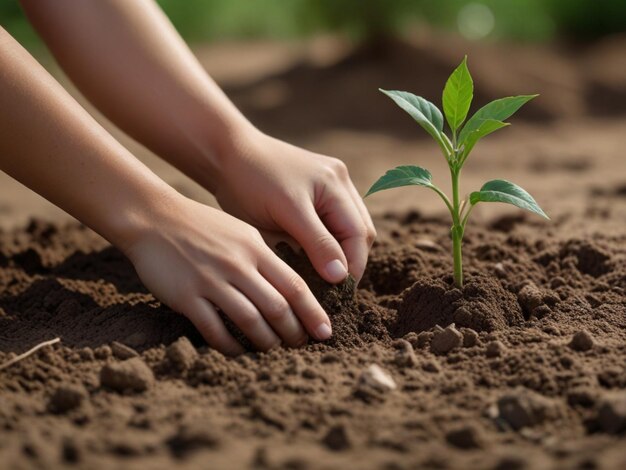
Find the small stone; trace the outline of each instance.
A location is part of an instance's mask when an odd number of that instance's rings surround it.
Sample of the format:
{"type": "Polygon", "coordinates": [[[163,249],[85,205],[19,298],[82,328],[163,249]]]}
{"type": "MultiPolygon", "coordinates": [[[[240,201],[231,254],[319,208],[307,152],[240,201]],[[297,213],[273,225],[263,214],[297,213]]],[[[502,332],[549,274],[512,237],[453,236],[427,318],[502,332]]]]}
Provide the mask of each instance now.
{"type": "Polygon", "coordinates": [[[507,272],[503,264],[504,263],[499,262],[494,265],[494,271],[496,275],[500,278],[506,278],[507,276],[507,272]]]}
{"type": "Polygon", "coordinates": [[[63,414],[79,407],[87,396],[87,392],[82,385],[70,384],[65,384],[58,386],[49,399],[48,408],[53,413],[63,414]]]}
{"type": "Polygon", "coordinates": [[[415,247],[420,249],[424,251],[436,252],[441,250],[440,246],[432,240],[428,238],[418,238],[414,243],[415,247]]]}
{"type": "Polygon", "coordinates": [[[119,363],[113,363],[107,364],[101,369],[100,376],[101,385],[112,389],[119,392],[131,391],[134,392],[142,392],[148,390],[154,383],[154,376],[152,371],[140,357],[135,357],[119,363]]]}
{"type": "Polygon", "coordinates": [[[372,364],[363,371],[359,379],[359,387],[368,387],[381,392],[386,392],[397,389],[397,385],[389,373],[376,364],[372,364]]]}
{"type": "Polygon", "coordinates": [[[597,416],[597,421],[600,428],[605,432],[611,434],[619,434],[626,431],[626,391],[619,391],[615,392],[610,392],[604,395],[599,404],[597,416]]]}
{"type": "Polygon", "coordinates": [[[465,426],[451,431],[446,434],[446,439],[448,443],[457,448],[466,450],[471,449],[478,449],[484,446],[483,440],[477,429],[472,426],[465,426]]]}
{"type": "Polygon", "coordinates": [[[531,427],[541,423],[547,419],[557,417],[560,411],[555,402],[535,392],[523,388],[519,388],[512,392],[504,395],[497,401],[498,413],[499,418],[505,421],[515,430],[519,430],[525,427],[531,427]]]}
{"type": "Polygon", "coordinates": [[[490,358],[499,357],[503,355],[506,350],[506,348],[502,342],[498,340],[496,340],[489,343],[486,348],[486,356],[490,358]]]}
{"type": "Polygon", "coordinates": [[[113,355],[120,360],[124,360],[139,356],[139,354],[133,349],[119,342],[115,341],[111,345],[111,350],[113,355]]]}
{"type": "Polygon", "coordinates": [[[107,345],[97,347],[94,351],[94,356],[98,359],[104,360],[110,358],[112,354],[112,352],[111,348],[107,345]]]}
{"type": "Polygon", "coordinates": [[[461,347],[463,340],[463,335],[457,330],[453,324],[440,331],[435,333],[431,341],[430,348],[433,353],[438,354],[446,354],[456,348],[461,347]]]}
{"type": "Polygon", "coordinates": [[[167,347],[166,352],[166,356],[175,367],[180,371],[188,370],[194,363],[198,355],[196,350],[187,337],[183,336],[167,347]]]}
{"type": "Polygon", "coordinates": [[[341,451],[346,450],[352,447],[351,439],[349,435],[345,426],[341,424],[331,427],[323,438],[322,442],[325,446],[331,450],[336,451],[341,451]]]}
{"type": "Polygon", "coordinates": [[[463,336],[463,347],[471,347],[476,346],[479,342],[479,337],[478,333],[474,330],[470,328],[463,328],[460,330],[463,336]]]}
{"type": "Polygon", "coordinates": [[[592,335],[586,330],[582,330],[575,333],[570,341],[569,346],[574,350],[583,352],[591,349],[594,345],[594,339],[592,335]]]}

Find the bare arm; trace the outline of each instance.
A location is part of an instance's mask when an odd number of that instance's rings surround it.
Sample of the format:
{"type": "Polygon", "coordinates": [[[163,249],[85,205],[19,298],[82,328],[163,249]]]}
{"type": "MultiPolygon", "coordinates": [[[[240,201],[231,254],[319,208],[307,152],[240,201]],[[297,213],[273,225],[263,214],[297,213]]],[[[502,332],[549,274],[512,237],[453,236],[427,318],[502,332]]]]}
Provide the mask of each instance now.
{"type": "Polygon", "coordinates": [[[238,353],[243,349],[226,329],[215,309],[219,306],[259,349],[266,350],[281,343],[296,347],[307,341],[306,329],[317,340],[327,339],[331,334],[330,321],[302,279],[265,245],[257,230],[234,217],[181,196],[137,160],[100,126],[14,39],[0,27],[0,168],[93,228],[123,251],[131,260],[144,284],[163,302],[189,318],[212,346],[226,353],[238,353]]]}
{"type": "Polygon", "coordinates": [[[338,282],[344,279],[348,271],[358,279],[362,276],[375,232],[371,219],[342,162],[336,159],[304,150],[265,135],[252,126],[239,112],[202,68],[189,49],[153,0],[21,0],[27,14],[64,69],[85,95],[121,128],[215,194],[219,203],[226,211],[266,232],[284,232],[302,245],[320,275],[330,282],[338,282]]]}
{"type": "Polygon", "coordinates": [[[129,134],[212,191],[220,160],[233,154],[233,147],[243,134],[251,131],[252,126],[239,112],[207,74],[161,10],[150,0],[21,0],[24,10],[63,68],[84,94],[108,117],[129,134]]]}
{"type": "Polygon", "coordinates": [[[1,169],[93,228],[113,243],[122,248],[130,244],[158,207],[172,197],[173,190],[136,159],[101,127],[94,120],[4,29],[0,28],[0,163],[1,169]]]}

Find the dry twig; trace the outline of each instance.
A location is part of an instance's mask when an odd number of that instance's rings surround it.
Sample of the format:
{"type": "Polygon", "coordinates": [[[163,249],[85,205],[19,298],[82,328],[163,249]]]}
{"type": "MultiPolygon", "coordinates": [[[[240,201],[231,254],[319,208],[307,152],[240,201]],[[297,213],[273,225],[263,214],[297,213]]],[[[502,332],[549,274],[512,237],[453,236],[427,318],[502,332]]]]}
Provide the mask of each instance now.
{"type": "Polygon", "coordinates": [[[60,342],[60,338],[58,337],[51,340],[45,341],[35,346],[29,350],[0,365],[0,370],[3,370],[7,368],[25,358],[26,358],[42,348],[60,342]]]}

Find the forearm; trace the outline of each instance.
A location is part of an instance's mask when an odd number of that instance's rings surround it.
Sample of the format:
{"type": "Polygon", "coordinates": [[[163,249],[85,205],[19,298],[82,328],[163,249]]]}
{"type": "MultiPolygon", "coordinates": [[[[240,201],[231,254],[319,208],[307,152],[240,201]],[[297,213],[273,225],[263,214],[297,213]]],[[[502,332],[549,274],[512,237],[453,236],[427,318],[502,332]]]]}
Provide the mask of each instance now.
{"type": "Polygon", "coordinates": [[[233,154],[242,137],[253,131],[252,127],[207,74],[157,5],[151,0],[22,0],[22,4],[28,16],[68,75],[91,101],[114,122],[129,134],[212,191],[219,169],[221,159],[233,154]]]}
{"type": "Polygon", "coordinates": [[[71,214],[123,249],[141,232],[155,215],[174,195],[174,191],[131,155],[112,137],[7,33],[0,27],[0,168],[21,182],[71,214]]]}

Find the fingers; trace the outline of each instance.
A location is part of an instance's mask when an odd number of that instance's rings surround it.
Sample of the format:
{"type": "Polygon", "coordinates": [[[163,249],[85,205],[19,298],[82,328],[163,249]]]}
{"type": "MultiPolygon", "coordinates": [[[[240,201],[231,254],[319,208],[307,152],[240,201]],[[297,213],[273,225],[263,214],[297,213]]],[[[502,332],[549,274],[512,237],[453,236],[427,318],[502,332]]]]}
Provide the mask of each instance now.
{"type": "Polygon", "coordinates": [[[281,210],[280,214],[276,214],[276,219],[285,231],[295,238],[302,247],[320,276],[330,283],[338,283],[344,280],[348,273],[348,264],[341,246],[337,240],[326,227],[312,205],[308,200],[293,207],[289,210],[281,210]]]}
{"type": "Polygon", "coordinates": [[[198,330],[210,346],[227,355],[237,355],[243,353],[244,349],[227,330],[221,319],[213,306],[205,299],[198,297],[189,301],[185,314],[198,330]]]}
{"type": "Polygon", "coordinates": [[[281,345],[281,340],[268,324],[254,304],[238,289],[232,285],[228,285],[213,294],[211,298],[253,344],[261,351],[266,351],[281,345]]]}
{"type": "Polygon", "coordinates": [[[359,263],[352,260],[347,253],[346,255],[350,264],[351,260],[354,267],[354,271],[350,270],[351,274],[355,277],[357,284],[361,279],[367,263],[367,258],[370,250],[376,238],[377,234],[373,222],[361,196],[358,193],[355,187],[350,182],[348,190],[356,207],[361,215],[365,228],[365,240],[367,247],[367,252],[364,259],[361,260],[362,268],[360,270],[355,264],[359,263]]]}
{"type": "Polygon", "coordinates": [[[289,304],[292,310],[306,330],[311,336],[320,341],[326,340],[332,336],[332,329],[330,320],[302,278],[278,257],[268,250],[268,255],[259,262],[259,272],[270,282],[289,304]]]}
{"type": "Polygon", "coordinates": [[[260,274],[256,272],[240,282],[238,286],[242,293],[246,295],[254,304],[260,312],[265,320],[283,341],[287,345],[293,347],[303,346],[307,341],[308,337],[303,327],[298,319],[295,315],[286,299],[260,274]]]}
{"type": "Polygon", "coordinates": [[[319,214],[328,228],[340,243],[348,262],[349,271],[358,282],[361,278],[366,266],[369,250],[373,239],[372,230],[359,209],[360,201],[358,204],[354,199],[349,188],[326,192],[328,200],[322,203],[325,210],[319,214]]]}

